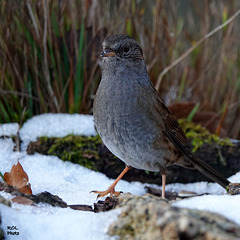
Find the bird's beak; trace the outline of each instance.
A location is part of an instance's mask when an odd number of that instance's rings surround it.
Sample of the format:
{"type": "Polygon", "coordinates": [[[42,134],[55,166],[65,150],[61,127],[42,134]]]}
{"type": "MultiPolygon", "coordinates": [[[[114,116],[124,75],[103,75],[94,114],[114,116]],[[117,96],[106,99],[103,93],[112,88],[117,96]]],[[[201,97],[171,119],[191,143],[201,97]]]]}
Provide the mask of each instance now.
{"type": "Polygon", "coordinates": [[[100,57],[111,57],[116,55],[116,53],[110,49],[105,49],[100,55],[100,57]]]}

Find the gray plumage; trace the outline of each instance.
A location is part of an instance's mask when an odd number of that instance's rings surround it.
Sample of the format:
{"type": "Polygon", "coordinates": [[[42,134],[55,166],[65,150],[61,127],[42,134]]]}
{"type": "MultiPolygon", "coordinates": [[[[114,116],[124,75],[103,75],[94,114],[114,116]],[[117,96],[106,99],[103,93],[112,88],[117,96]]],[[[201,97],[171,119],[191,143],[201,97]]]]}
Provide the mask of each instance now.
{"type": "Polygon", "coordinates": [[[102,72],[102,78],[95,97],[93,110],[95,125],[98,132],[104,143],[111,152],[123,161],[129,166],[144,170],[165,172],[167,167],[173,164],[178,164],[185,167],[197,169],[224,187],[230,183],[225,178],[205,163],[193,156],[190,149],[185,135],[178,123],[166,107],[150,81],[140,46],[134,39],[124,35],[112,35],[103,42],[103,49],[101,66],[102,72]]]}

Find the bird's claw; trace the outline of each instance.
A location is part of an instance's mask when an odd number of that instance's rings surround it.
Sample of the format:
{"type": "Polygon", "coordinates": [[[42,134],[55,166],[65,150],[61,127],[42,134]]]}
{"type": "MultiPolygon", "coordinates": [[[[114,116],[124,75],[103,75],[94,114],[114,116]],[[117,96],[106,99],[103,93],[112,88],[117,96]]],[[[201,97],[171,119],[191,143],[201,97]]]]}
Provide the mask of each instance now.
{"type": "Polygon", "coordinates": [[[110,197],[117,197],[122,193],[124,192],[120,191],[115,191],[115,189],[113,188],[108,188],[107,190],[103,191],[98,191],[94,190],[89,193],[93,193],[98,194],[97,196],[97,200],[99,197],[103,197],[110,193],[110,197]]]}

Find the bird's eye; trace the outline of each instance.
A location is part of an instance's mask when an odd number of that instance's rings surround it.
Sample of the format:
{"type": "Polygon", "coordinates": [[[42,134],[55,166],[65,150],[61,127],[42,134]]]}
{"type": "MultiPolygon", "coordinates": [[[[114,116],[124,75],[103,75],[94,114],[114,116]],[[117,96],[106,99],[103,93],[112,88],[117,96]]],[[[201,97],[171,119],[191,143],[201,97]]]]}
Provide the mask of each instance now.
{"type": "Polygon", "coordinates": [[[130,49],[128,45],[126,46],[125,46],[123,50],[125,53],[129,52],[130,49]]]}

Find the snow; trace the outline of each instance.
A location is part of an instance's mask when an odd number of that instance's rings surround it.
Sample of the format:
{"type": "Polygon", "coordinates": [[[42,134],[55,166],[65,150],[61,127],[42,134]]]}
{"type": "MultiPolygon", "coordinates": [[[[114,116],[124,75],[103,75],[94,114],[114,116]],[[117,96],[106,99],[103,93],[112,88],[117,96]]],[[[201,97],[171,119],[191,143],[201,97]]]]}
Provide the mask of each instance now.
{"type": "Polygon", "coordinates": [[[240,224],[240,209],[239,204],[240,200],[240,196],[238,195],[233,196],[227,195],[215,196],[217,195],[204,195],[204,196],[187,199],[180,201],[175,202],[173,205],[175,206],[189,208],[193,209],[204,210],[213,212],[218,213],[237,223],[238,224],[240,224]]]}
{"type": "Polygon", "coordinates": [[[19,234],[19,238],[15,236],[11,236],[7,235],[6,239],[22,239],[26,240],[61,239],[97,239],[101,240],[112,239],[105,234],[109,225],[113,221],[117,219],[117,214],[119,214],[119,210],[114,210],[110,212],[100,213],[96,214],[89,212],[85,212],[75,211],[68,208],[61,208],[45,206],[36,207],[26,206],[18,204],[14,204],[12,208],[5,206],[1,206],[2,224],[3,229],[6,229],[5,226],[17,226],[19,234]]]}
{"type": "MultiPolygon", "coordinates": [[[[0,139],[0,172],[9,172],[12,166],[19,160],[29,177],[33,194],[37,194],[44,191],[47,191],[60,197],[69,204],[87,204],[92,205],[96,201],[96,194],[90,193],[93,190],[104,190],[114,181],[102,174],[69,162],[64,162],[57,157],[38,154],[30,155],[26,153],[27,144],[41,136],[50,136],[62,137],[69,134],[88,135],[96,135],[92,116],[76,114],[43,114],[34,117],[26,122],[20,130],[20,135],[23,142],[23,147],[21,152],[13,152],[14,144],[11,138],[6,137],[0,139]]],[[[11,208],[0,203],[0,211],[2,219],[1,227],[3,228],[7,239],[23,239],[28,240],[37,239],[82,239],[86,240],[97,239],[116,239],[116,237],[108,237],[107,232],[109,225],[117,219],[120,209],[113,210],[108,212],[96,213],[73,210],[69,208],[64,209],[56,207],[52,207],[46,204],[40,204],[36,207],[22,205],[14,203],[11,208]],[[16,226],[20,235],[16,236],[7,235],[7,230],[8,226],[16,226]]],[[[199,193],[209,193],[212,195],[206,195],[189,199],[182,200],[172,203],[174,206],[191,208],[210,211],[219,213],[239,224],[240,224],[240,210],[239,206],[240,196],[229,196],[224,193],[224,189],[215,183],[200,182],[189,184],[170,184],[166,186],[166,190],[173,191],[187,190],[199,193]]],[[[150,184],[143,184],[139,182],[128,182],[121,180],[115,189],[134,194],[141,195],[145,193],[144,187],[150,184]]],[[[9,136],[16,134],[19,127],[17,123],[3,124],[0,127],[0,135],[9,136]]],[[[228,179],[233,182],[240,182],[240,172],[228,179]]],[[[0,196],[11,199],[11,195],[0,191],[0,196]]]]}
{"type": "Polygon", "coordinates": [[[0,136],[7,136],[16,135],[19,127],[19,124],[17,123],[7,123],[5,124],[1,124],[0,127],[0,136]]]}
{"type": "Polygon", "coordinates": [[[42,114],[34,117],[27,121],[23,126],[20,131],[20,136],[24,143],[24,147],[26,147],[30,141],[35,141],[39,137],[43,136],[52,137],[61,137],[65,136],[69,134],[82,135],[90,136],[92,135],[96,135],[96,132],[94,126],[93,120],[93,116],[89,115],[75,114],[63,114],[59,113],[57,114],[42,114]]]}

